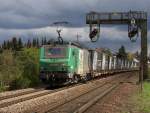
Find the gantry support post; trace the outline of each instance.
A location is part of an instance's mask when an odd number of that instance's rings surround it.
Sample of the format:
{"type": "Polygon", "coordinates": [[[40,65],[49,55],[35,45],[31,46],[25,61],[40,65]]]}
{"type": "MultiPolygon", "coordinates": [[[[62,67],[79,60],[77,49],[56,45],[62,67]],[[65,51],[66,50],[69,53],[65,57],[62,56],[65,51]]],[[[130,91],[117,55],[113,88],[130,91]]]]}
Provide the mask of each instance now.
{"type": "Polygon", "coordinates": [[[141,53],[140,62],[140,66],[141,70],[140,68],[140,74],[139,81],[140,83],[143,79],[144,80],[148,78],[148,71],[147,56],[147,21],[145,21],[141,23],[141,53]]]}

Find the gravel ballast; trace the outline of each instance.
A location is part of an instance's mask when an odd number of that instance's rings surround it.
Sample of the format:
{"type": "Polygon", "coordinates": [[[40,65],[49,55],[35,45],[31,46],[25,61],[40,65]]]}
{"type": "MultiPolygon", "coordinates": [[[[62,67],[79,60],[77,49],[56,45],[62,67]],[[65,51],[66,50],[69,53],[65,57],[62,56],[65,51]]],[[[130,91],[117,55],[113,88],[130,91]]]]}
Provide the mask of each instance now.
{"type": "Polygon", "coordinates": [[[46,111],[57,106],[58,105],[62,104],[69,100],[74,98],[91,90],[94,89],[94,88],[99,86],[107,81],[108,81],[116,77],[117,76],[111,76],[113,77],[104,78],[100,80],[98,80],[92,81],[86,84],[81,85],[74,87],[73,87],[60,91],[50,94],[40,97],[29,100],[22,102],[6,107],[0,109],[0,113],[36,113],[34,112],[38,113],[41,113],[46,111]]]}
{"type": "Polygon", "coordinates": [[[117,88],[109,94],[106,97],[99,101],[86,111],[85,113],[138,113],[134,108],[135,106],[133,105],[135,105],[131,98],[134,94],[139,93],[139,88],[138,90],[139,86],[135,83],[138,81],[138,76],[134,76],[130,78],[129,81],[127,81],[123,83],[117,88]]]}
{"type": "Polygon", "coordinates": [[[6,96],[16,95],[17,94],[31,91],[36,90],[33,88],[26,88],[28,89],[23,89],[11,91],[8,91],[0,93],[0,99],[6,96]]]}
{"type": "MultiPolygon", "coordinates": [[[[43,95],[37,98],[34,98],[29,100],[25,100],[22,102],[11,105],[7,107],[0,108],[0,113],[45,113],[45,111],[49,111],[50,109],[54,109],[59,105],[61,105],[75,98],[81,96],[79,95],[85,94],[90,91],[94,89],[99,87],[108,82],[108,83],[113,80],[116,80],[116,78],[120,78],[120,77],[125,74],[117,74],[118,75],[112,76],[98,80],[94,80],[81,85],[77,85],[73,87],[69,87],[59,91],[45,95],[43,97],[43,95]]],[[[130,75],[131,71],[129,74],[129,72],[125,75],[130,75]]],[[[92,113],[96,113],[96,112],[90,112],[92,113]]],[[[97,113],[100,113],[98,111],[97,113]]],[[[121,83],[124,84],[126,83],[121,83]]],[[[128,84],[130,84],[129,82],[128,84]]]]}

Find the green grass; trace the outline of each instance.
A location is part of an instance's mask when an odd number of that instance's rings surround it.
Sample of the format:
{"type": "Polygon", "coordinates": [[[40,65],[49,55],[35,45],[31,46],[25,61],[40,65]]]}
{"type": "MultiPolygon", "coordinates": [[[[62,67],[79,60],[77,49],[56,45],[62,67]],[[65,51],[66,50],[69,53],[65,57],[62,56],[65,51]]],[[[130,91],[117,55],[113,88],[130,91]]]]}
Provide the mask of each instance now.
{"type": "MultiPolygon", "coordinates": [[[[141,113],[150,113],[150,82],[144,82],[143,84],[143,88],[142,93],[140,93],[136,94],[134,100],[137,105],[136,106],[137,110],[141,113]]],[[[150,79],[150,67],[148,70],[148,76],[150,79]]]]}
{"type": "Polygon", "coordinates": [[[142,113],[150,113],[150,82],[144,82],[143,86],[143,90],[142,93],[137,94],[135,97],[136,100],[135,100],[137,104],[137,110],[142,113]]]}
{"type": "Polygon", "coordinates": [[[150,79],[150,68],[149,66],[148,72],[148,76],[150,79]]]}

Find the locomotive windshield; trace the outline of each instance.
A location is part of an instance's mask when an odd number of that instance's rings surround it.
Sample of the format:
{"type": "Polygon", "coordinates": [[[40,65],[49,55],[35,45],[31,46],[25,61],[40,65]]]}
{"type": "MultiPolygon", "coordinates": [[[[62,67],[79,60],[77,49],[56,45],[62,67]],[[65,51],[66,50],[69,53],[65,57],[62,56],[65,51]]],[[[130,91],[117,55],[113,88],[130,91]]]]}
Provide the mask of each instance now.
{"type": "Polygon", "coordinates": [[[63,47],[46,47],[45,50],[45,54],[46,58],[56,58],[65,57],[66,55],[66,49],[63,47]]]}
{"type": "Polygon", "coordinates": [[[49,48],[48,51],[48,55],[60,55],[62,51],[62,48],[49,48]]]}

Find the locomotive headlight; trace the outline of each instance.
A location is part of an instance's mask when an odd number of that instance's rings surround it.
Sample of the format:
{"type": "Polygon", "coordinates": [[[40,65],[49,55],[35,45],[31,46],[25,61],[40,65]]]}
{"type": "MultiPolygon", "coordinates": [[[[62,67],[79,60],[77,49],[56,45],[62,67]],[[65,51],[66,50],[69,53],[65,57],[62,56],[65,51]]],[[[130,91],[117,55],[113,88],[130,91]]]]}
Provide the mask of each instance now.
{"type": "Polygon", "coordinates": [[[40,67],[41,72],[42,71],[46,70],[46,68],[42,67],[40,67]]]}
{"type": "Polygon", "coordinates": [[[73,66],[69,67],[72,69],[73,69],[73,66]]]}

